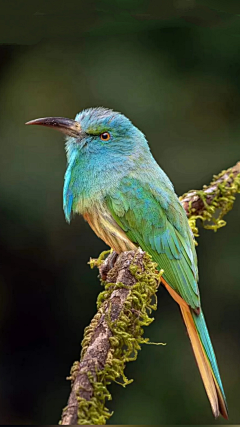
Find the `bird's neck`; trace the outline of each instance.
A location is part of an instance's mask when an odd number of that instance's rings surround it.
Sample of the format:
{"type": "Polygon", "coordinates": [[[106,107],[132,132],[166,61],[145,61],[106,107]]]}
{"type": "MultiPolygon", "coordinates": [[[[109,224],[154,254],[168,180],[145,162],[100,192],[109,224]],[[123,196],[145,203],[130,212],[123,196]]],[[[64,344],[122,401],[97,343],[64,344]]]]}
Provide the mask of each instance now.
{"type": "Polygon", "coordinates": [[[129,156],[120,158],[113,153],[107,156],[101,153],[87,152],[81,152],[76,148],[68,152],[68,165],[65,176],[63,199],[64,197],[64,209],[67,220],[70,216],[71,212],[77,212],[82,214],[97,204],[101,203],[109,192],[118,187],[119,183],[123,177],[127,176],[139,168],[141,163],[144,163],[143,154],[137,151],[133,153],[129,156]]]}

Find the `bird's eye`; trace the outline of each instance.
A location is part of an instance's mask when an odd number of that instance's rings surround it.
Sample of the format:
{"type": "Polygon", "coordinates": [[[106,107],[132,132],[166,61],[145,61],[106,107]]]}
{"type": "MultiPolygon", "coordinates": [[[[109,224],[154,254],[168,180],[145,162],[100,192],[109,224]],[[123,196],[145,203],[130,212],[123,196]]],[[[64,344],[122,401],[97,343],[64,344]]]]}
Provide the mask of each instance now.
{"type": "Polygon", "coordinates": [[[100,137],[102,141],[108,141],[110,138],[110,134],[107,132],[105,132],[101,134],[100,137]]]}

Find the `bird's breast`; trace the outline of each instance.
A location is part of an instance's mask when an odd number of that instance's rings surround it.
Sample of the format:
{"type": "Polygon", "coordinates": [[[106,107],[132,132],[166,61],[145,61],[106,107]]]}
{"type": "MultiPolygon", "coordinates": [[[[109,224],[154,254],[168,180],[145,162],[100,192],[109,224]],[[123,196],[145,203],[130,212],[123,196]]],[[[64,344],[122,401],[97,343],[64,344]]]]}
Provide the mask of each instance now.
{"type": "Polygon", "coordinates": [[[118,253],[125,251],[132,250],[136,250],[137,246],[129,239],[124,231],[116,222],[107,208],[104,204],[97,204],[90,210],[85,211],[83,214],[84,219],[87,221],[97,236],[99,237],[108,245],[118,253]]]}

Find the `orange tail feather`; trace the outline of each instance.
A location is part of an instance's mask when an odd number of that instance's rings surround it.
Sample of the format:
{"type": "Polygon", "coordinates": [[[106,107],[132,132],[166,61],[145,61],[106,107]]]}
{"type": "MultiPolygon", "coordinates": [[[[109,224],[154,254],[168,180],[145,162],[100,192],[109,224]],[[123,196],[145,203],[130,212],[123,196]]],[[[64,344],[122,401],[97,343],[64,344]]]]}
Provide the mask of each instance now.
{"type": "Polygon", "coordinates": [[[199,369],[204,385],[207,394],[211,405],[212,411],[216,419],[219,415],[218,396],[213,375],[210,366],[209,362],[203,348],[199,337],[189,308],[184,307],[180,306],[184,321],[187,328],[188,333],[192,346],[199,369]]]}
{"type": "Polygon", "coordinates": [[[203,382],[207,395],[209,399],[213,414],[217,418],[220,412],[224,418],[228,419],[228,414],[226,406],[221,391],[213,373],[212,369],[200,339],[193,319],[191,311],[189,307],[185,301],[171,288],[163,278],[160,279],[174,300],[179,304],[192,346],[194,353],[198,366],[203,382]]]}

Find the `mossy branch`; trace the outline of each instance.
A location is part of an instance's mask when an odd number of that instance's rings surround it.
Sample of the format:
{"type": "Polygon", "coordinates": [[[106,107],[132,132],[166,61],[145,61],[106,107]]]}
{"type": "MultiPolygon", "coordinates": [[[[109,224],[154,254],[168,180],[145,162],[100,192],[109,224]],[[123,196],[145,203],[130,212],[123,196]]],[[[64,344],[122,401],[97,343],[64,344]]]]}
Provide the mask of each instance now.
{"type": "Polygon", "coordinates": [[[226,225],[226,221],[222,218],[232,209],[235,199],[235,195],[240,192],[240,161],[235,166],[223,171],[218,175],[213,175],[213,180],[208,186],[204,185],[202,190],[191,190],[179,198],[186,212],[189,219],[189,222],[195,236],[198,237],[198,229],[196,226],[196,220],[200,219],[204,228],[211,229],[215,231],[220,228],[226,225]]]}
{"type": "MultiPolygon", "coordinates": [[[[147,254],[139,248],[137,252],[131,251],[122,253],[118,256],[113,252],[105,259],[110,250],[101,254],[98,260],[91,260],[89,265],[99,267],[101,281],[106,289],[98,296],[97,311],[89,326],[85,329],[80,362],[75,362],[71,370],[71,377],[72,387],[67,406],[63,411],[60,424],[65,425],[83,424],[94,425],[104,424],[112,415],[105,406],[106,400],[112,399],[107,387],[113,380],[124,387],[132,381],[127,379],[124,373],[126,363],[135,359],[142,343],[148,343],[148,339],[143,337],[143,327],[149,325],[154,319],[150,316],[152,311],[157,309],[157,299],[156,295],[161,277],[161,273],[156,270],[156,265],[147,254]]],[[[188,216],[190,225],[195,236],[199,235],[195,220],[200,219],[204,227],[216,230],[226,224],[223,218],[233,205],[236,193],[240,193],[240,161],[235,166],[215,176],[209,186],[204,186],[202,190],[191,190],[180,198],[188,216]]]]}
{"type": "Polygon", "coordinates": [[[140,249],[136,252],[132,251],[122,253],[118,256],[113,252],[104,262],[101,255],[98,260],[91,261],[92,266],[98,266],[102,282],[105,286],[105,290],[98,297],[97,306],[98,310],[90,324],[85,330],[80,362],[75,362],[71,371],[72,388],[67,407],[63,411],[61,424],[66,425],[81,424],[93,424],[102,425],[110,418],[111,414],[105,406],[105,401],[112,398],[106,387],[113,381],[120,383],[124,387],[131,382],[125,377],[124,370],[126,362],[136,359],[141,344],[147,343],[148,339],[142,337],[143,333],[143,326],[148,326],[154,319],[148,316],[157,308],[156,294],[160,280],[160,274],[156,269],[156,265],[146,253],[140,249]]]}

